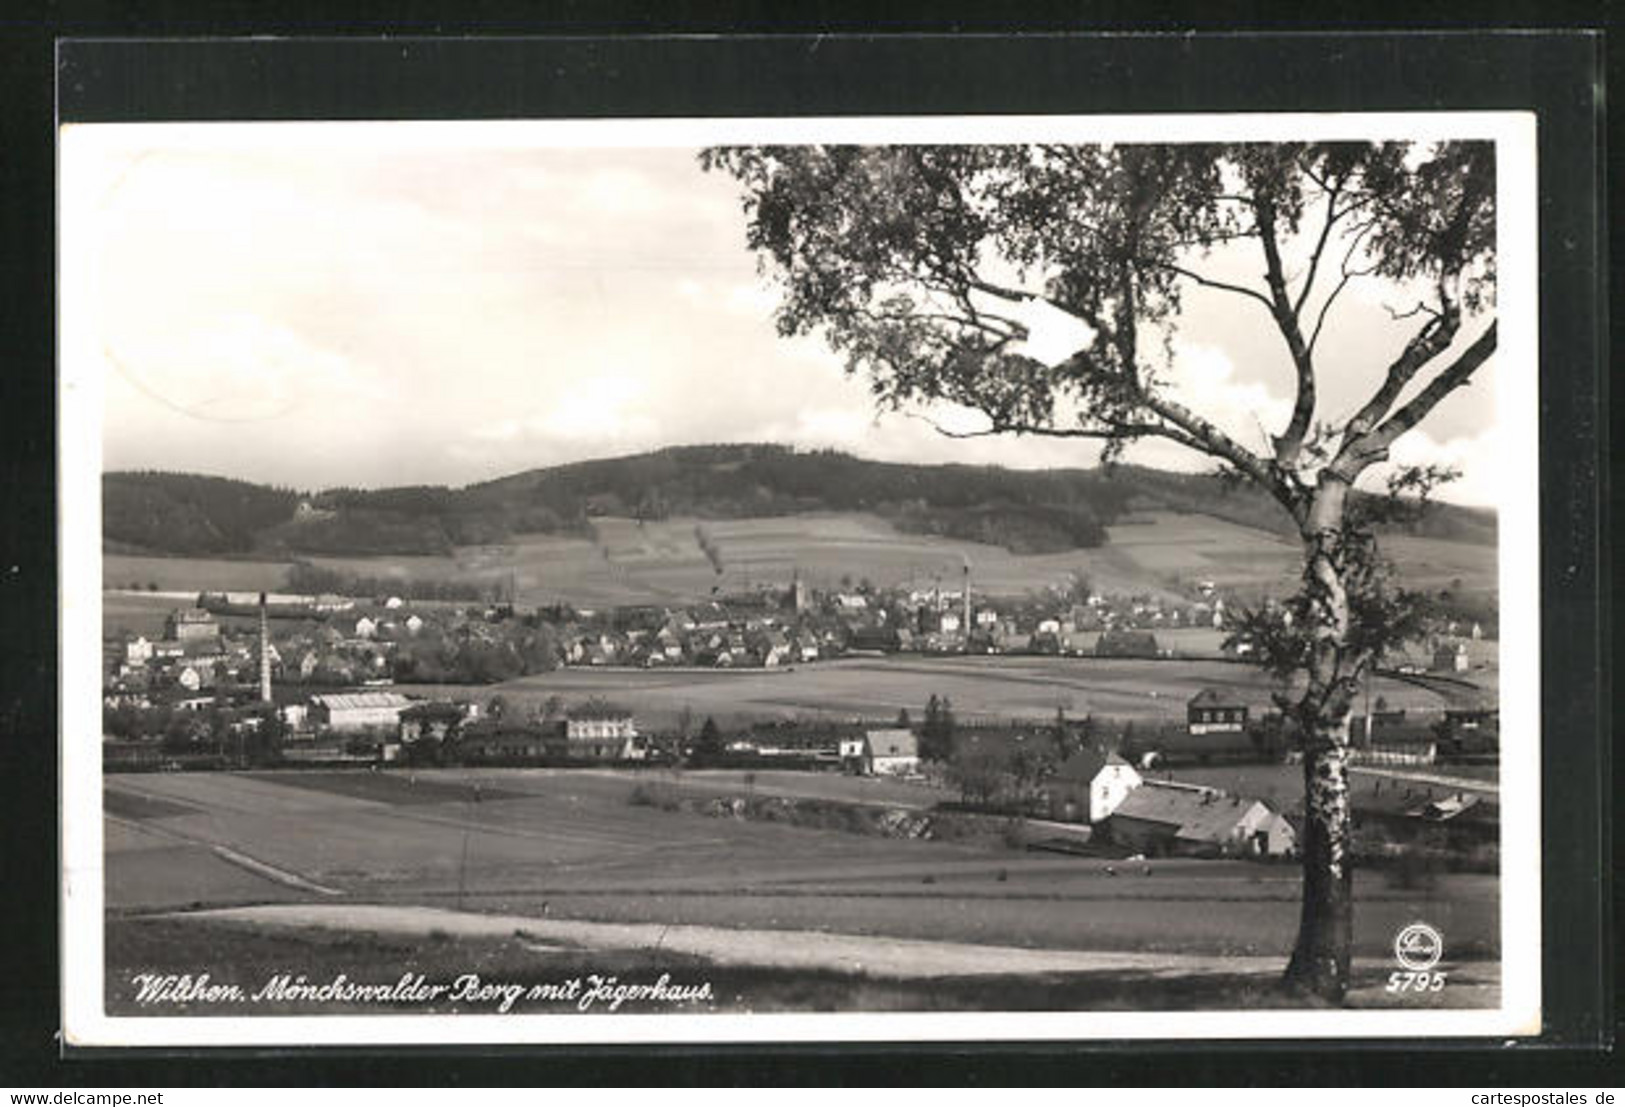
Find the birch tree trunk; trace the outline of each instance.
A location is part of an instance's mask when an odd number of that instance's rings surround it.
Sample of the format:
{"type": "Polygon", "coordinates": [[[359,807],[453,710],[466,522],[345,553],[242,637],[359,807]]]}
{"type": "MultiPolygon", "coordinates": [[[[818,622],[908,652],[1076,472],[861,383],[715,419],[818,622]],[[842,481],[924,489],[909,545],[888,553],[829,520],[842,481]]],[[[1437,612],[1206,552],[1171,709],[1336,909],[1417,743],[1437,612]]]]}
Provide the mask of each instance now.
{"type": "Polygon", "coordinates": [[[1301,720],[1306,820],[1301,843],[1304,882],[1299,934],[1286,974],[1287,985],[1333,1002],[1342,1002],[1349,984],[1352,925],[1352,882],[1349,861],[1350,816],[1347,766],[1354,681],[1343,659],[1350,623],[1349,598],[1344,584],[1340,546],[1348,484],[1337,476],[1323,475],[1304,530],[1306,583],[1316,627],[1301,720]]]}

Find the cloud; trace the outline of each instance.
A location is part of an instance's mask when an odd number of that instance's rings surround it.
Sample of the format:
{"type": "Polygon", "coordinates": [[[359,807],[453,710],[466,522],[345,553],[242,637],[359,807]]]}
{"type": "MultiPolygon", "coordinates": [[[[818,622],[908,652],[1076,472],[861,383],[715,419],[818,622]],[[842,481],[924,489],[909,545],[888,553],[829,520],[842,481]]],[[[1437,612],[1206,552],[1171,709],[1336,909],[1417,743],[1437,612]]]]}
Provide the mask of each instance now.
{"type": "Polygon", "coordinates": [[[1020,345],[1021,351],[1045,365],[1054,366],[1067,359],[1093,341],[1094,331],[1080,320],[1040,299],[1031,299],[1012,309],[1001,307],[1001,311],[1027,326],[1029,337],[1020,345]]]}
{"type": "Polygon", "coordinates": [[[276,419],[338,393],[365,394],[372,389],[368,379],[349,358],[309,342],[288,327],[249,313],[239,313],[216,319],[194,329],[175,332],[147,328],[107,343],[104,354],[116,372],[145,397],[175,411],[202,419],[245,422],[276,419]]]}
{"type": "MultiPolygon", "coordinates": [[[[85,247],[71,261],[84,281],[63,334],[95,336],[87,358],[107,350],[129,382],[109,389],[106,440],[120,465],[193,469],[303,485],[469,482],[540,465],[674,444],[752,440],[837,448],[888,460],[1041,466],[1090,465],[1098,443],[1026,438],[946,439],[925,420],[877,411],[874,395],[816,336],[780,337],[771,318],[781,295],[756,273],[734,181],[698,170],[692,149],[438,148],[393,130],[356,127],[370,142],[308,141],[284,128],[273,150],[251,136],[175,145],[153,131],[148,156],[109,160],[87,190],[82,159],[65,166],[63,222],[85,247]]],[[[1186,305],[1167,387],[1249,445],[1284,423],[1292,371],[1264,312],[1255,320],[1229,298],[1192,296],[1186,305]]],[[[1031,330],[1025,352],[1052,365],[1089,340],[1083,324],[1037,300],[1009,306],[1031,330]]],[[[1326,332],[1325,413],[1346,407],[1344,363],[1369,360],[1374,340],[1364,317],[1326,332]]],[[[1427,425],[1448,447],[1464,451],[1483,421],[1466,392],[1427,425]]],[[[1137,444],[1129,459],[1191,470],[1209,463],[1170,443],[1137,444]]],[[[975,414],[941,405],[921,414],[961,432],[985,425],[975,414]]]]}
{"type": "Polygon", "coordinates": [[[653,435],[658,429],[658,423],[647,414],[634,408],[647,388],[643,382],[628,376],[599,375],[566,387],[550,402],[547,414],[527,421],[527,426],[531,431],[562,439],[582,441],[635,439],[653,435]]]}
{"type": "Polygon", "coordinates": [[[1442,442],[1435,440],[1424,428],[1416,428],[1397,439],[1390,451],[1391,464],[1374,470],[1361,485],[1380,489],[1385,476],[1396,467],[1429,465],[1443,465],[1459,469],[1461,477],[1437,488],[1435,495],[1440,500],[1466,505],[1495,506],[1499,501],[1502,484],[1500,475],[1505,456],[1494,428],[1486,429],[1477,435],[1452,438],[1442,442]]]}

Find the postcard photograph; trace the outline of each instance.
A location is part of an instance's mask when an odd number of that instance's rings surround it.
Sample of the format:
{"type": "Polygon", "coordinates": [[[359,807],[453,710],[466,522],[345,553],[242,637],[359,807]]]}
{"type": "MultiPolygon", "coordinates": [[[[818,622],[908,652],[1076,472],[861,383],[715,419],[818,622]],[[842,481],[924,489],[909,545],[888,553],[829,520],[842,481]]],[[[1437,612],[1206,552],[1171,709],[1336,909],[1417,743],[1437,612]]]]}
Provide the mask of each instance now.
{"type": "Polygon", "coordinates": [[[69,1040],[94,1045],[1522,1035],[1540,1030],[1539,586],[1534,122],[1517,113],[528,122],[356,122],[66,125],[59,134],[64,999],[69,1040]]]}

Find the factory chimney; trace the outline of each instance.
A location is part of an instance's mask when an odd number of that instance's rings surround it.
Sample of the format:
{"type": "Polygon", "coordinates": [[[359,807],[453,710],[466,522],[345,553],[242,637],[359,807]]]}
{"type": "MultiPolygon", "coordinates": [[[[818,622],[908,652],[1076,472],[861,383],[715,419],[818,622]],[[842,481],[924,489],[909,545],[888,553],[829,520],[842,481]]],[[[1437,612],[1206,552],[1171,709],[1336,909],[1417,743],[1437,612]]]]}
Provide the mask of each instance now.
{"type": "Polygon", "coordinates": [[[267,600],[267,594],[262,591],[259,597],[259,660],[260,698],[263,702],[272,703],[271,668],[269,649],[269,642],[267,600]]]}
{"type": "Polygon", "coordinates": [[[970,573],[971,569],[967,556],[963,560],[963,619],[962,632],[967,652],[970,648],[970,638],[972,627],[972,607],[970,573]]]}

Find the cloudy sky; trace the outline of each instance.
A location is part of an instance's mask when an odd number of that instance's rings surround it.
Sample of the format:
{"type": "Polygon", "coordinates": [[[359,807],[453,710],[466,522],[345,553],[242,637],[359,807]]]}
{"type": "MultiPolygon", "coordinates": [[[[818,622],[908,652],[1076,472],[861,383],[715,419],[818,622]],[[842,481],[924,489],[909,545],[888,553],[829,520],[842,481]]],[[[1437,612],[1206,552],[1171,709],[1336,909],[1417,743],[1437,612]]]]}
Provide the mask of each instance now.
{"type": "MultiPolygon", "coordinates": [[[[921,419],[877,414],[866,386],[815,340],[779,339],[772,324],[773,293],[744,246],[742,213],[730,178],[700,172],[693,147],[558,147],[525,140],[446,144],[403,124],[277,124],[204,128],[70,128],[63,141],[63,357],[104,379],[103,467],[158,468],[220,474],[302,488],[478,481],[531,467],[686,443],[757,441],[835,447],[876,459],[994,463],[1024,467],[1091,464],[1097,448],[1064,440],[946,440],[921,419]]],[[[1285,352],[1262,307],[1222,293],[1192,293],[1174,350],[1173,382],[1192,405],[1254,446],[1283,424],[1292,382],[1285,352]]],[[[1323,339],[1322,417],[1347,414],[1407,336],[1387,311],[1410,306],[1398,290],[1370,284],[1342,302],[1323,339]]],[[[1448,460],[1466,471],[1445,499],[1494,503],[1493,361],[1397,451],[1402,460],[1448,460]]],[[[1178,469],[1209,466],[1168,443],[1141,443],[1129,459],[1178,469]]],[[[1034,313],[1034,352],[1046,357],[1075,335],[1064,324],[1034,313]]],[[[1246,277],[1250,259],[1218,257],[1212,263],[1246,277]]],[[[956,428],[974,425],[960,412],[926,413],[956,428]]]]}

